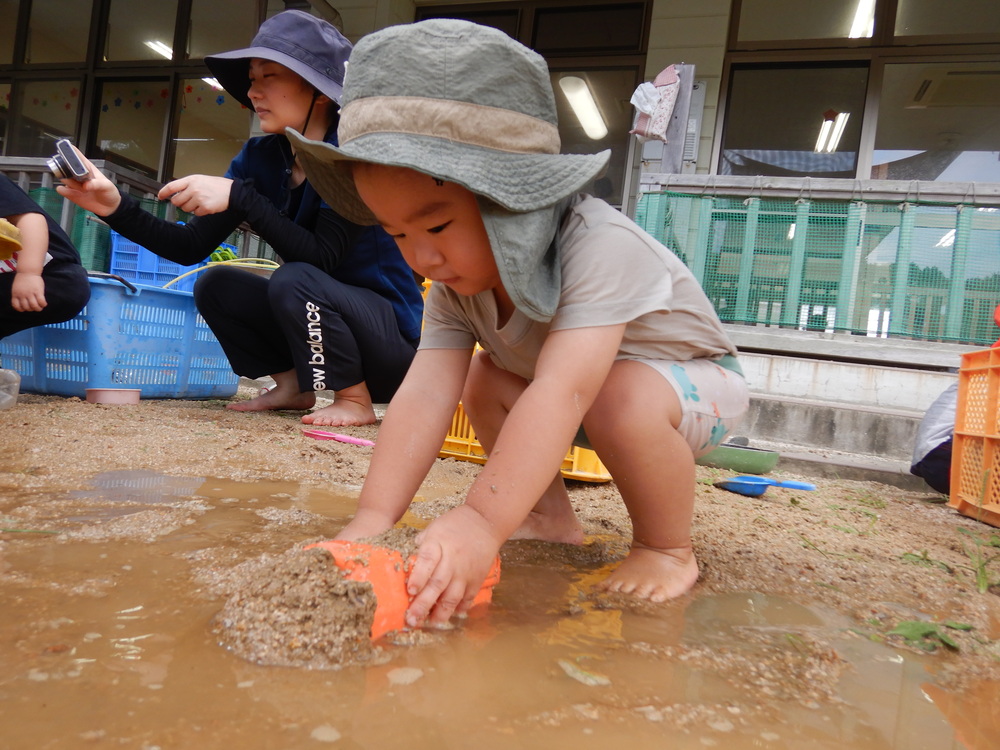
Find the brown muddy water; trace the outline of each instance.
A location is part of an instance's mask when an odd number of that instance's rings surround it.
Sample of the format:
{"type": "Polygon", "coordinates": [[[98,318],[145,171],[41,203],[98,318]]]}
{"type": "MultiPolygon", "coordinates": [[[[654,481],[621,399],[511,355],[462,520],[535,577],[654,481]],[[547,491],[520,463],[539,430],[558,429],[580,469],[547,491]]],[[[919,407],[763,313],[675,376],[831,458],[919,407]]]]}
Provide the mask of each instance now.
{"type": "Polygon", "coordinates": [[[455,629],[404,645],[386,645],[381,663],[330,670],[310,670],[252,664],[222,647],[211,623],[226,599],[219,582],[237,564],[266,552],[279,554],[308,539],[334,535],[353,511],[354,498],[287,483],[242,484],[202,478],[178,479],[138,471],[101,474],[79,491],[59,495],[37,492],[2,498],[0,516],[0,748],[6,750],[96,747],[155,749],[388,748],[667,748],[909,750],[999,746],[965,742],[995,710],[986,697],[946,695],[934,685],[933,660],[860,638],[841,615],[752,592],[696,596],[684,602],[638,611],[599,608],[581,595],[601,570],[596,564],[538,554],[530,546],[506,558],[493,603],[455,629]],[[62,534],[38,533],[56,521],[62,534]]]}

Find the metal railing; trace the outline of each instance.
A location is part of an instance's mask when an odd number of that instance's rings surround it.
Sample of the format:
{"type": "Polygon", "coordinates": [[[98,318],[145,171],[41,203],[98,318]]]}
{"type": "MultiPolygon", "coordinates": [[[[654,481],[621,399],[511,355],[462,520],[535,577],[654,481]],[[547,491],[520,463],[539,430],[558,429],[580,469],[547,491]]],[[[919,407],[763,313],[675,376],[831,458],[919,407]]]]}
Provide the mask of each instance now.
{"type": "Polygon", "coordinates": [[[693,176],[689,175],[644,175],[635,218],[642,227],[677,253],[694,272],[724,322],[786,329],[981,345],[992,344],[1000,334],[993,316],[1000,299],[1000,185],[993,183],[945,183],[693,176]]]}
{"type": "MultiPolygon", "coordinates": [[[[113,234],[106,224],[97,216],[81,209],[59,196],[55,189],[56,182],[48,167],[46,158],[24,157],[0,157],[0,171],[22,187],[30,196],[65,229],[80,252],[84,265],[90,270],[108,272],[113,234]]],[[[189,215],[179,211],[170,203],[156,199],[160,184],[141,174],[104,160],[92,160],[93,164],[124,192],[139,199],[145,209],[157,216],[170,221],[185,221],[189,215]]],[[[247,226],[243,225],[233,232],[225,243],[237,248],[241,257],[277,260],[274,250],[247,226]]]]}

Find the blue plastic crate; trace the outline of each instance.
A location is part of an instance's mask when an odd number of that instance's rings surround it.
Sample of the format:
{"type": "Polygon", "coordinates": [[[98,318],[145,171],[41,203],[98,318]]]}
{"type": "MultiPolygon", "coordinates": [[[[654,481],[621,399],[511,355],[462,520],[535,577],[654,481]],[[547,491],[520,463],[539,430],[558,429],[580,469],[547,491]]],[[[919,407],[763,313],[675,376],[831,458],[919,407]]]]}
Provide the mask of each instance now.
{"type": "Polygon", "coordinates": [[[0,364],[21,374],[21,392],[85,397],[87,388],[139,388],[142,398],[182,398],[191,399],[226,398],[236,393],[239,381],[214,334],[196,310],[192,293],[139,285],[133,292],[117,281],[91,278],[91,300],[79,315],[67,322],[28,329],[0,340],[0,364]]]}
{"type": "MultiPolygon", "coordinates": [[[[111,251],[110,272],[137,284],[162,287],[188,271],[206,266],[207,261],[187,266],[183,266],[160,257],[138,244],[114,232],[111,232],[111,251]]],[[[173,284],[168,288],[182,291],[192,291],[199,274],[191,274],[173,284]]],[[[224,244],[219,247],[232,250],[236,254],[236,247],[224,244]]]]}

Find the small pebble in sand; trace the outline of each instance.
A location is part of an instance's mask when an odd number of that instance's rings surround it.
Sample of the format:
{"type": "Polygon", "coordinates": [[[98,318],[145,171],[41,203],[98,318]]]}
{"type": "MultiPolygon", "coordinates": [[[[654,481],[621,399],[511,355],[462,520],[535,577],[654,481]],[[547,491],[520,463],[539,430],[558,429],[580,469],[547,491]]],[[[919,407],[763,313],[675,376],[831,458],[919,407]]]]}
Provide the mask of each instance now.
{"type": "Polygon", "coordinates": [[[422,669],[410,667],[403,667],[390,670],[387,676],[391,685],[407,685],[412,684],[421,678],[424,673],[422,669]]]}
{"type": "Polygon", "coordinates": [[[322,725],[315,728],[311,733],[311,738],[318,741],[330,743],[338,741],[341,737],[340,732],[330,725],[322,725]]]}
{"type": "Polygon", "coordinates": [[[606,676],[586,671],[575,664],[565,659],[558,659],[557,663],[568,676],[585,685],[592,686],[606,686],[611,684],[611,680],[606,676]]]}

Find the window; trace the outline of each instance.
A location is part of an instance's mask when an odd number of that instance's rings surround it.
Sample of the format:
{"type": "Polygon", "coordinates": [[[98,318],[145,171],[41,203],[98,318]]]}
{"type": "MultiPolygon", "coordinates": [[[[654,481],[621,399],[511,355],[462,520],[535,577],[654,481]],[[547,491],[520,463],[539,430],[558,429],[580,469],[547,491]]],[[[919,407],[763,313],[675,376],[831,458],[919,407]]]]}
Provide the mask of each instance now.
{"type": "Polygon", "coordinates": [[[152,177],[156,177],[160,160],[160,154],[170,99],[169,84],[166,79],[154,80],[104,81],[101,87],[100,100],[100,113],[97,132],[97,147],[98,157],[123,165],[152,177]]]}
{"type": "Polygon", "coordinates": [[[1000,181],[1000,130],[1000,11],[996,0],[829,0],[823,3],[803,3],[796,0],[733,0],[729,45],[723,78],[722,131],[716,146],[714,170],[720,174],[957,181],[1000,181]]]}
{"type": "Polygon", "coordinates": [[[594,52],[637,52],[642,50],[645,8],[642,2],[629,3],[618,3],[612,6],[547,7],[537,9],[531,47],[543,54],[589,51],[594,52]]]}
{"type": "MultiPolygon", "coordinates": [[[[24,63],[47,63],[82,62],[86,60],[92,9],[92,2],[88,0],[80,0],[76,2],[35,2],[31,4],[30,25],[24,63]]],[[[16,17],[16,13],[9,17],[11,22],[16,17]]]]}
{"type": "Polygon", "coordinates": [[[830,0],[820,3],[804,3],[799,0],[744,0],[740,3],[737,41],[741,44],[763,41],[829,39],[866,39],[872,37],[875,5],[874,0],[830,0]]]}
{"type": "Polygon", "coordinates": [[[143,4],[139,13],[134,0],[112,0],[109,14],[104,54],[104,59],[108,61],[169,60],[176,58],[173,52],[174,31],[177,13],[177,0],[161,0],[143,4]]]}
{"type": "Polygon", "coordinates": [[[0,18],[4,18],[4,23],[0,24],[0,65],[10,65],[13,61],[17,16],[19,0],[0,0],[0,18]]]}
{"type": "Polygon", "coordinates": [[[896,16],[895,33],[896,37],[970,35],[985,35],[1000,36],[1000,8],[995,0],[949,0],[945,3],[940,0],[899,0],[896,16]]]}
{"type": "Polygon", "coordinates": [[[1000,130],[995,126],[1000,120],[1000,63],[913,63],[887,65],[884,72],[872,173],[873,178],[884,179],[1000,182],[1000,130]]]}
{"type": "Polygon", "coordinates": [[[628,165],[628,144],[622,135],[628,133],[632,125],[632,110],[617,106],[618,101],[626,100],[637,85],[635,70],[563,70],[553,69],[552,76],[563,153],[596,153],[610,148],[611,158],[605,172],[583,189],[616,205],[620,204],[627,186],[624,182],[628,165]],[[597,132],[593,130],[591,125],[581,119],[573,107],[567,90],[572,91],[574,86],[586,88],[597,107],[597,132]]]}
{"type": "Polygon", "coordinates": [[[248,46],[259,26],[255,4],[243,0],[193,0],[191,10],[188,59],[200,59],[212,54],[228,50],[238,49],[248,46]]]}
{"type": "Polygon", "coordinates": [[[190,79],[181,82],[181,109],[176,144],[173,174],[177,175],[200,174],[223,175],[250,134],[251,115],[249,110],[222,91],[215,88],[202,79],[190,79]]]}
{"type": "Polygon", "coordinates": [[[737,175],[779,175],[854,178],[857,165],[861,123],[867,83],[867,68],[862,66],[784,66],[780,67],[744,67],[732,71],[719,173],[737,175]]]}
{"type": "Polygon", "coordinates": [[[418,20],[423,20],[433,18],[461,18],[478,24],[495,28],[514,38],[518,38],[518,31],[521,12],[515,8],[500,10],[464,10],[459,14],[455,8],[417,8],[418,20]]]}
{"type": "Polygon", "coordinates": [[[75,133],[79,107],[80,80],[45,80],[24,82],[15,87],[15,94],[18,100],[19,124],[12,136],[12,151],[18,155],[38,157],[51,155],[56,140],[63,137],[70,137],[75,133]]]}

